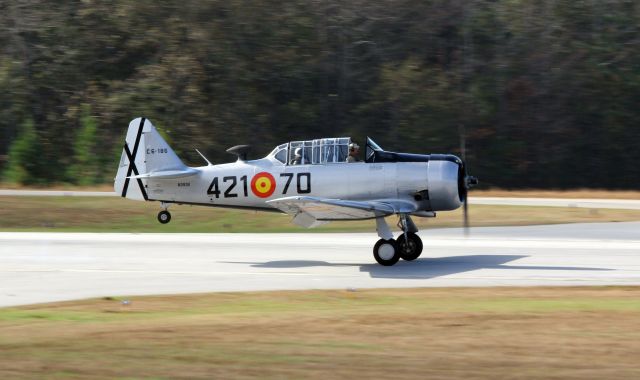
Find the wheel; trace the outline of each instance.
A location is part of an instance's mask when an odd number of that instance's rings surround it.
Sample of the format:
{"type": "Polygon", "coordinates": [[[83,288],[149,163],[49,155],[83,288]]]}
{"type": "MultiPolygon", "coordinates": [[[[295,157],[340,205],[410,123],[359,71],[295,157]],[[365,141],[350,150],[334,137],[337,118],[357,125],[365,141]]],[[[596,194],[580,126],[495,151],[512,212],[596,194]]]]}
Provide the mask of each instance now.
{"type": "Polygon", "coordinates": [[[399,249],[395,240],[393,239],[388,240],[380,239],[375,245],[373,249],[374,259],[380,264],[384,266],[391,266],[395,264],[399,261],[400,257],[399,249]]]}
{"type": "Polygon", "coordinates": [[[168,211],[164,210],[162,211],[160,211],[157,217],[158,221],[162,224],[166,224],[170,222],[171,218],[171,214],[168,211]]]}
{"type": "Polygon", "coordinates": [[[423,245],[421,240],[419,236],[415,233],[409,232],[405,240],[405,234],[400,235],[396,241],[400,252],[400,256],[403,260],[407,261],[411,261],[417,259],[421,254],[423,249],[423,245]]]}

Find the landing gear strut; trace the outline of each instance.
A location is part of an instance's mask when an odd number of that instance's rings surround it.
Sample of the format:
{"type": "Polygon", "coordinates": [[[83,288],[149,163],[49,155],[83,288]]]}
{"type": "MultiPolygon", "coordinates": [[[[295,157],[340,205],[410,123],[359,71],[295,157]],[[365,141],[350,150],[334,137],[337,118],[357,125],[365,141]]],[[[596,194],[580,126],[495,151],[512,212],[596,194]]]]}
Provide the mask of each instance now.
{"type": "Polygon", "coordinates": [[[398,225],[403,231],[396,241],[393,238],[393,234],[383,217],[376,218],[376,229],[381,239],[376,243],[373,249],[373,254],[376,261],[383,266],[391,266],[397,263],[401,257],[404,261],[411,261],[417,259],[422,252],[423,246],[421,239],[416,233],[418,230],[408,214],[400,214],[400,218],[398,225]]]}
{"type": "Polygon", "coordinates": [[[409,215],[401,214],[399,219],[398,226],[404,233],[398,237],[398,242],[401,258],[406,261],[411,261],[417,259],[422,252],[423,246],[421,239],[416,233],[418,231],[417,228],[411,219],[409,215]]]}
{"type": "Polygon", "coordinates": [[[171,219],[171,215],[167,209],[168,205],[163,202],[161,204],[162,209],[163,210],[158,213],[157,219],[161,224],[165,224],[169,223],[171,219]]]}

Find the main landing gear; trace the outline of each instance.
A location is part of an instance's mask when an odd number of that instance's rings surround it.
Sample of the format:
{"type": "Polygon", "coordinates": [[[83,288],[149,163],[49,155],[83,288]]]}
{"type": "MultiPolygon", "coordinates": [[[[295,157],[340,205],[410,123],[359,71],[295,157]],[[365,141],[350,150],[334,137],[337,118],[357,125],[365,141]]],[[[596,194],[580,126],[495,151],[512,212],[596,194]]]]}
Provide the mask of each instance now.
{"type": "Polygon", "coordinates": [[[161,205],[162,209],[158,214],[157,218],[158,220],[161,224],[165,224],[169,223],[171,219],[171,215],[167,209],[168,209],[168,205],[162,201],[161,205]]]}
{"type": "Polygon", "coordinates": [[[383,217],[376,218],[376,227],[378,234],[381,238],[374,246],[373,253],[375,260],[380,264],[384,266],[391,266],[397,263],[401,257],[404,261],[411,261],[417,259],[422,252],[423,246],[421,239],[416,233],[418,230],[408,214],[400,214],[400,219],[397,225],[404,231],[397,239],[393,239],[393,234],[383,217]]]}

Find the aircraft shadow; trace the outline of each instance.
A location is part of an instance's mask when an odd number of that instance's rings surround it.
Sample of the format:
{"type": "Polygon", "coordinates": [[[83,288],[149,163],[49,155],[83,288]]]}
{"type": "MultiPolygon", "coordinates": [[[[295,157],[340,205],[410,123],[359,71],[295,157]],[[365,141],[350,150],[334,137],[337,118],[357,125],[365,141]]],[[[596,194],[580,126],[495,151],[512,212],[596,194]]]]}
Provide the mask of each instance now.
{"type": "Polygon", "coordinates": [[[227,263],[250,264],[254,268],[296,268],[319,267],[348,267],[359,266],[361,272],[367,272],[373,278],[408,279],[428,279],[483,269],[535,270],[580,271],[609,271],[614,269],[601,268],[546,266],[507,265],[509,262],[528,257],[524,255],[470,255],[466,256],[457,256],[434,258],[422,258],[411,262],[401,261],[391,267],[385,267],[375,263],[367,264],[333,263],[322,261],[296,260],[289,260],[271,261],[262,263],[240,262],[229,262],[227,263]]]}

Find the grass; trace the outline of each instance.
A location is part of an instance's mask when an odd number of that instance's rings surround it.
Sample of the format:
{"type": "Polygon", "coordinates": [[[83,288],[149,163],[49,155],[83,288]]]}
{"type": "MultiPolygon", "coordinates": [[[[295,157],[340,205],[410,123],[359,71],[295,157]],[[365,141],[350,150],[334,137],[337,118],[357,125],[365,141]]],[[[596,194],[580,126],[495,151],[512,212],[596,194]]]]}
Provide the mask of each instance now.
{"type": "Polygon", "coordinates": [[[0,378],[223,378],[323,378],[388,378],[403,379],[448,378],[480,379],[489,378],[552,378],[575,379],[636,378],[640,375],[640,332],[637,327],[640,319],[640,287],[544,288],[478,288],[229,293],[177,296],[133,297],[129,305],[123,305],[120,299],[108,298],[4,309],[0,310],[0,378]]]}
{"type": "MultiPolygon", "coordinates": [[[[640,191],[626,190],[586,189],[552,190],[554,189],[528,189],[508,190],[496,188],[483,189],[482,187],[472,189],[471,196],[484,197],[529,197],[552,198],[585,198],[608,199],[640,199],[640,191]]],[[[113,186],[110,184],[104,184],[89,186],[79,186],[68,184],[52,184],[45,186],[26,186],[4,182],[0,182],[0,189],[46,190],[85,191],[96,191],[113,192],[113,186]]]]}
{"type": "MultiPolygon", "coordinates": [[[[0,196],[0,231],[112,232],[305,232],[309,231],[326,232],[351,232],[375,230],[375,224],[372,220],[345,222],[333,222],[315,229],[307,230],[291,224],[289,215],[277,213],[235,210],[197,206],[171,205],[172,221],[166,225],[159,224],[156,219],[160,206],[155,202],[141,202],[112,197],[22,197],[0,196]]],[[[526,225],[589,222],[631,221],[640,220],[640,210],[605,210],[574,208],[472,205],[470,209],[471,226],[526,225]]],[[[460,227],[462,219],[462,210],[438,213],[438,218],[413,218],[420,229],[442,227],[460,227]]],[[[389,218],[389,223],[394,226],[397,218],[389,218]]]]}
{"type": "MultiPolygon", "coordinates": [[[[406,379],[494,379],[498,378],[561,379],[640,378],[640,329],[640,287],[484,288],[332,291],[225,293],[177,296],[154,296],[99,299],[0,309],[0,379],[38,378],[67,379],[155,378],[312,379],[383,378],[406,379]]],[[[0,197],[0,231],[190,232],[286,232],[307,230],[291,225],[287,215],[187,206],[172,206],[173,221],[161,226],[155,219],[159,205],[111,198],[35,197],[0,197]]],[[[470,205],[472,226],[484,226],[640,220],[640,211],[470,205]]],[[[477,196],[538,196],[584,198],[638,198],[636,193],[610,195],[581,192],[574,195],[551,193],[493,193],[473,194],[477,196]]],[[[461,226],[461,210],[429,219],[415,218],[421,228],[461,226]]],[[[330,224],[311,231],[374,231],[372,220],[330,224]]]]}

